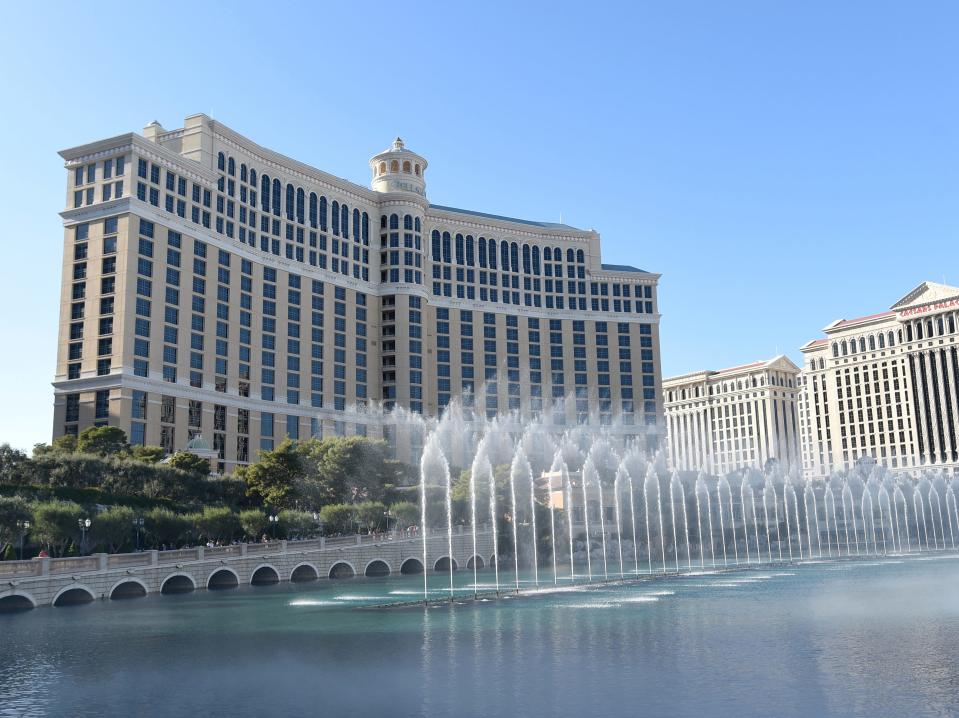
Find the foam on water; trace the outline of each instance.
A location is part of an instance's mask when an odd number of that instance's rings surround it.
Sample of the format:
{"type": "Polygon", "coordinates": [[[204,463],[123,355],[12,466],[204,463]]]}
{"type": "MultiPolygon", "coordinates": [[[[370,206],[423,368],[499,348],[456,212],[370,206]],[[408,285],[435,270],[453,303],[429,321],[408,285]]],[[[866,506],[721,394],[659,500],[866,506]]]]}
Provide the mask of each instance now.
{"type": "Polygon", "coordinates": [[[332,606],[337,605],[336,601],[313,599],[294,599],[287,604],[292,607],[311,606],[332,606]]]}

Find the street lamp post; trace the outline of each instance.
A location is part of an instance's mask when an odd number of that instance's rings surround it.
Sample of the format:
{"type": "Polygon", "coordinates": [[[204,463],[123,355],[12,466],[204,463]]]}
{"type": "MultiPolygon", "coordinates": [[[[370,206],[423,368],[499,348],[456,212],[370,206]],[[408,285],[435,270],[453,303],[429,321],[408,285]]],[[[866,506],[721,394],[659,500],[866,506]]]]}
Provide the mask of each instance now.
{"type": "Polygon", "coordinates": [[[144,520],[141,516],[133,519],[132,523],[136,532],[136,551],[140,552],[140,532],[144,525],[144,520]]]}
{"type": "Polygon", "coordinates": [[[91,525],[91,519],[87,518],[85,519],[78,519],[78,525],[82,534],[80,552],[81,550],[81,555],[86,553],[86,534],[89,529],[91,525]]]}
{"type": "Polygon", "coordinates": [[[320,516],[318,512],[314,511],[312,514],[312,517],[315,524],[317,533],[322,533],[322,526],[320,520],[320,516]]]}
{"type": "Polygon", "coordinates": [[[23,560],[24,541],[26,533],[30,530],[30,520],[21,520],[17,522],[18,529],[20,530],[19,553],[19,560],[23,560]]]}
{"type": "Polygon", "coordinates": [[[271,533],[274,539],[276,538],[276,530],[278,523],[280,519],[278,515],[271,514],[268,518],[271,526],[271,533]]]}

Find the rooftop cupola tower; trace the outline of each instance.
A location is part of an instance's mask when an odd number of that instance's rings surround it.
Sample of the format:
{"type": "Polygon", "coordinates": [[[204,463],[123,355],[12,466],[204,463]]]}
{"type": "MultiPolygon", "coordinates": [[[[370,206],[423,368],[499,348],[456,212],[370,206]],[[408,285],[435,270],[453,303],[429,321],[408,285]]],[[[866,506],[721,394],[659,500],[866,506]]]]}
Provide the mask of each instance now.
{"type": "Polygon", "coordinates": [[[378,192],[405,192],[412,193],[425,197],[425,184],[424,175],[428,163],[423,157],[405,148],[402,138],[397,137],[390,148],[372,157],[369,162],[372,172],[371,188],[378,192]]]}

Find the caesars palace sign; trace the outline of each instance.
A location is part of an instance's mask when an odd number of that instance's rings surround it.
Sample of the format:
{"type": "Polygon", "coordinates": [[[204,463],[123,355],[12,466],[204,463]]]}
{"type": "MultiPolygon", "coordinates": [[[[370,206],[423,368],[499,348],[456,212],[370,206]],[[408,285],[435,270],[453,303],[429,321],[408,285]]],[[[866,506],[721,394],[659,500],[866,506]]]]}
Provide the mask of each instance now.
{"type": "Polygon", "coordinates": [[[959,297],[953,298],[920,306],[907,308],[900,312],[898,316],[901,318],[919,315],[959,306],[959,297]]]}

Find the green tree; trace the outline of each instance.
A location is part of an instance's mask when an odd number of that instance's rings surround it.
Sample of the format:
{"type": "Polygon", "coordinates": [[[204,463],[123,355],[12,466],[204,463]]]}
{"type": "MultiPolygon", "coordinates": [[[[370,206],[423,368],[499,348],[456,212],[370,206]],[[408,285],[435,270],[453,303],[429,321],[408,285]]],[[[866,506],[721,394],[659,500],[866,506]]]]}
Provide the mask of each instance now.
{"type": "Polygon", "coordinates": [[[36,483],[57,488],[85,488],[102,486],[109,469],[109,465],[104,457],[87,454],[71,454],[56,452],[50,452],[37,456],[33,461],[36,483]]]}
{"type": "Polygon", "coordinates": [[[172,467],[199,477],[207,477],[210,473],[210,465],[207,459],[197,456],[188,452],[176,452],[171,457],[169,463],[172,467]]]}
{"type": "Polygon", "coordinates": [[[37,458],[51,454],[69,454],[77,452],[77,436],[70,434],[66,434],[53,440],[52,444],[41,443],[35,444],[33,448],[33,457],[37,458]]]}
{"type": "Polygon", "coordinates": [[[179,545],[185,541],[192,525],[190,519],[167,508],[158,507],[151,510],[144,515],[144,527],[149,543],[155,547],[166,545],[171,547],[179,545]]]}
{"type": "Polygon", "coordinates": [[[117,427],[107,426],[94,426],[86,429],[79,434],[76,446],[77,452],[102,455],[110,455],[127,452],[129,448],[126,433],[117,427]]]}
{"type": "Polygon", "coordinates": [[[200,535],[210,541],[230,542],[241,530],[237,515],[229,509],[224,507],[205,507],[196,520],[197,529],[200,535]]]}
{"type": "Polygon", "coordinates": [[[355,515],[354,506],[347,504],[330,504],[323,507],[320,513],[320,517],[324,530],[327,534],[338,533],[353,533],[355,528],[355,515]]]}
{"type": "Polygon", "coordinates": [[[117,553],[122,549],[131,545],[134,531],[133,522],[136,513],[130,508],[122,506],[114,506],[98,513],[92,517],[90,533],[90,545],[103,547],[110,553],[117,553]]]}
{"type": "Polygon", "coordinates": [[[0,448],[0,483],[18,485],[32,483],[33,469],[32,462],[25,452],[13,448],[8,444],[3,444],[0,448]]]}
{"type": "Polygon", "coordinates": [[[86,518],[86,513],[81,506],[73,502],[52,501],[36,503],[33,508],[33,522],[31,532],[34,539],[47,547],[51,554],[57,556],[63,555],[68,546],[79,542],[81,534],[78,524],[80,520],[86,518]]]}
{"type": "Polygon", "coordinates": [[[355,505],[356,518],[361,530],[374,531],[381,530],[385,527],[386,521],[385,513],[387,508],[382,502],[376,501],[365,501],[355,505]]]}
{"type": "Polygon", "coordinates": [[[164,458],[165,452],[162,447],[156,446],[139,445],[131,447],[131,458],[151,464],[157,464],[164,458]]]}
{"type": "Polygon", "coordinates": [[[19,542],[22,531],[18,523],[31,519],[30,507],[22,497],[0,497],[0,547],[11,547],[19,542]]]}
{"type": "Polygon", "coordinates": [[[386,443],[358,436],[345,437],[333,437],[321,440],[312,439],[300,445],[300,451],[307,463],[301,493],[309,503],[324,504],[335,502],[353,503],[366,500],[381,500],[403,474],[403,466],[388,458],[386,443]]]}
{"type": "Polygon", "coordinates": [[[390,507],[390,513],[395,522],[396,526],[401,529],[405,529],[414,526],[419,526],[421,519],[421,514],[420,507],[415,503],[408,501],[395,502],[390,507]]]}
{"type": "Polygon", "coordinates": [[[316,525],[311,512],[287,509],[279,512],[279,528],[283,536],[289,539],[295,539],[308,538],[316,533],[316,525]]]}
{"type": "Polygon", "coordinates": [[[267,516],[261,509],[248,509],[240,512],[238,516],[241,528],[245,537],[249,540],[259,540],[261,536],[266,533],[268,522],[267,516]]]}
{"type": "Polygon", "coordinates": [[[286,439],[271,451],[261,451],[259,461],[247,467],[241,472],[247,484],[247,494],[265,505],[280,508],[293,508],[296,496],[296,485],[303,478],[305,466],[303,457],[293,441],[286,439]]]}

